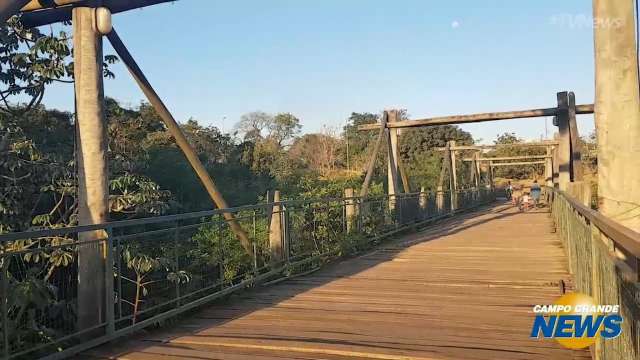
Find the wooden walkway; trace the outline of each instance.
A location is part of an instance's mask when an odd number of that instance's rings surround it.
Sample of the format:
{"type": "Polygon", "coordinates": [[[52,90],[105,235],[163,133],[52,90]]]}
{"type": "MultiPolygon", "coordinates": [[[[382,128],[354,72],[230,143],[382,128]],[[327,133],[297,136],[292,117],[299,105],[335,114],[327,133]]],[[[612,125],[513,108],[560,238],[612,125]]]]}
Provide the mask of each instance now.
{"type": "Polygon", "coordinates": [[[569,281],[567,266],[559,240],[551,231],[552,223],[547,213],[519,213],[511,207],[502,205],[458,217],[414,235],[395,241],[362,256],[337,263],[313,274],[240,294],[223,303],[210,306],[164,330],[145,334],[86,352],[82,357],[121,359],[365,359],[591,359],[587,351],[576,352],[563,349],[554,341],[529,339],[533,305],[551,303],[560,295],[559,280],[569,281]]]}

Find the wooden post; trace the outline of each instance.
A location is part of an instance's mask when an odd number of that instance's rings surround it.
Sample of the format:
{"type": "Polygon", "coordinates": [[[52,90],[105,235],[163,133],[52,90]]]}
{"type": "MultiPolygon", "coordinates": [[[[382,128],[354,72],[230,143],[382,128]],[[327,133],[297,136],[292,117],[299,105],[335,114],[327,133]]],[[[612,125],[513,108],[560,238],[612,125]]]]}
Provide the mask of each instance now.
{"type": "Polygon", "coordinates": [[[271,262],[274,263],[279,262],[283,260],[283,235],[282,212],[283,208],[280,203],[280,191],[276,190],[273,193],[273,202],[274,202],[269,229],[269,241],[271,258],[271,262]]]}
{"type": "Polygon", "coordinates": [[[568,107],[569,131],[571,151],[570,166],[571,181],[582,181],[583,177],[582,159],[579,132],[576,119],[576,107],[575,94],[572,92],[568,92],[568,107]]]}
{"type": "Polygon", "coordinates": [[[558,107],[558,114],[556,117],[556,124],[559,129],[559,144],[557,148],[557,156],[559,172],[559,186],[560,190],[566,191],[569,182],[571,182],[571,153],[570,120],[570,115],[572,111],[570,108],[570,101],[568,92],[557,93],[558,107]]]}
{"type": "Polygon", "coordinates": [[[615,26],[594,26],[595,62],[595,119],[598,147],[598,197],[599,211],[636,231],[640,231],[640,144],[640,98],[638,68],[638,56],[636,52],[636,38],[635,33],[634,0],[618,0],[614,1],[594,0],[594,19],[612,20],[616,22],[615,26]]]}
{"type": "Polygon", "coordinates": [[[428,195],[425,190],[425,186],[422,186],[420,190],[419,197],[419,207],[421,211],[421,215],[425,218],[427,217],[428,203],[428,195]]]}
{"type": "Polygon", "coordinates": [[[478,190],[479,189],[481,181],[480,159],[480,153],[478,150],[476,153],[475,151],[474,172],[475,186],[478,190]]]}
{"type": "Polygon", "coordinates": [[[494,188],[494,163],[492,162],[490,162],[489,169],[489,174],[488,172],[489,178],[489,183],[488,185],[490,190],[493,190],[494,188]]]}
{"type": "Polygon", "coordinates": [[[353,232],[356,228],[356,214],[357,216],[356,200],[354,199],[355,195],[354,189],[350,188],[344,189],[345,205],[345,209],[346,227],[347,233],[353,232]]]}
{"type": "MultiPolygon", "coordinates": [[[[451,161],[451,172],[450,174],[453,188],[456,192],[458,189],[456,158],[456,153],[455,149],[450,151],[451,161]]],[[[456,142],[455,140],[451,140],[450,142],[449,140],[450,148],[455,148],[456,146],[456,142]]]]}
{"type": "Polygon", "coordinates": [[[475,173],[475,188],[476,200],[479,201],[481,200],[481,194],[482,194],[480,189],[481,183],[481,177],[480,158],[481,152],[476,150],[475,154],[474,171],[475,169],[474,175],[475,173]]]}
{"type": "Polygon", "coordinates": [[[449,178],[448,180],[449,186],[450,198],[450,202],[449,200],[451,207],[453,204],[453,198],[454,188],[452,176],[451,152],[451,146],[450,142],[447,142],[445,149],[444,156],[444,163],[446,170],[446,172],[449,178]]]}
{"type": "MultiPolygon", "coordinates": [[[[102,38],[94,28],[95,19],[94,9],[87,7],[77,7],[73,10],[73,26],[75,94],[77,119],[77,137],[78,195],[78,222],[79,226],[106,223],[108,219],[108,180],[106,127],[104,115],[104,94],[102,76],[103,65],[102,38]]],[[[82,330],[98,325],[104,321],[104,282],[105,276],[104,243],[98,242],[106,237],[104,231],[79,233],[79,242],[85,244],[78,247],[78,329],[82,330]]]]}
{"type": "Polygon", "coordinates": [[[474,154],[471,159],[471,161],[469,165],[469,184],[471,187],[475,187],[476,180],[475,175],[475,167],[476,159],[475,154],[474,154]]]}
{"type": "Polygon", "coordinates": [[[456,155],[456,151],[450,149],[456,146],[456,140],[450,140],[449,143],[450,166],[449,167],[450,173],[449,171],[450,177],[450,188],[451,192],[450,196],[451,202],[451,207],[452,211],[457,209],[457,195],[458,185],[457,178],[456,155]]]}
{"type": "MultiPolygon", "coordinates": [[[[389,205],[389,209],[395,209],[396,201],[395,197],[400,191],[399,182],[398,155],[398,138],[397,129],[387,129],[388,159],[388,169],[387,173],[388,183],[389,205]]],[[[394,122],[398,121],[398,114],[397,110],[385,110],[385,116],[388,123],[394,122]]]]}
{"type": "Polygon", "coordinates": [[[444,207],[444,195],[443,186],[439,185],[437,188],[436,199],[436,206],[438,215],[441,215],[443,211],[444,207]]]}
{"type": "MultiPolygon", "coordinates": [[[[552,147],[552,151],[553,173],[553,185],[555,188],[559,188],[559,169],[558,152],[558,148],[559,147],[556,146],[552,147]]],[[[559,138],[559,134],[555,133],[554,137],[559,138]]]]}
{"type": "Polygon", "coordinates": [[[545,184],[549,187],[553,187],[553,168],[552,151],[551,147],[546,147],[546,155],[548,156],[545,160],[544,177],[545,175],[545,184]]]}

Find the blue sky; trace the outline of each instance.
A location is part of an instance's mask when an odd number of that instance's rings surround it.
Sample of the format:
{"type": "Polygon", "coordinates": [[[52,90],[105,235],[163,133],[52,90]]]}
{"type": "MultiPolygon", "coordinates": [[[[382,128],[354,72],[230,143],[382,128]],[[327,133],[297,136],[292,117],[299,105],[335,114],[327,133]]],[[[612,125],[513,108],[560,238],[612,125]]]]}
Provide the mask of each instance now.
{"type": "MultiPolygon", "coordinates": [[[[593,102],[593,33],[587,21],[591,15],[591,1],[579,0],[397,0],[265,0],[259,1],[181,0],[174,3],[161,5],[114,16],[114,25],[158,92],[180,121],[192,118],[229,130],[243,113],[259,110],[270,112],[291,112],[300,118],[305,132],[318,131],[324,125],[341,127],[351,112],[378,112],[387,107],[406,108],[413,119],[432,116],[556,106],[556,91],[575,90],[578,104],[593,102]]],[[[545,120],[537,119],[467,125],[463,127],[484,142],[492,141],[499,132],[512,131],[527,139],[538,139],[545,134],[545,120]]],[[[116,80],[106,80],[105,93],[127,105],[136,106],[144,98],[122,65],[115,65],[116,80]]],[[[46,106],[73,109],[72,87],[56,86],[46,94],[46,106]]],[[[592,117],[581,117],[579,125],[583,134],[593,131],[592,117]]],[[[548,120],[548,133],[552,134],[553,128],[548,120]]],[[[107,45],[105,53],[113,53],[107,45]]]]}

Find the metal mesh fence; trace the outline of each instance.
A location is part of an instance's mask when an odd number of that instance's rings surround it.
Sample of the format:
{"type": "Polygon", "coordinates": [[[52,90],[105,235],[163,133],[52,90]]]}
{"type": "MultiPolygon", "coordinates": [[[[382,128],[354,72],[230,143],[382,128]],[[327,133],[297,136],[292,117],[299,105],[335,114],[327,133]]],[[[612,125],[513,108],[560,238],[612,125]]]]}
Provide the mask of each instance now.
{"type": "Polygon", "coordinates": [[[621,314],[624,318],[621,335],[617,338],[608,340],[598,339],[596,344],[591,350],[596,359],[603,359],[624,360],[640,358],[640,288],[637,270],[630,267],[626,263],[637,262],[637,258],[630,254],[621,247],[616,240],[608,237],[604,230],[575,208],[563,192],[553,191],[552,214],[569,260],[570,269],[575,281],[577,290],[593,297],[598,304],[619,304],[621,308],[621,314]]]}
{"type": "Polygon", "coordinates": [[[87,226],[0,235],[0,335],[0,358],[34,358],[52,355],[62,357],[163,320],[211,300],[258,283],[277,280],[315,270],[331,259],[363,251],[390,235],[493,200],[492,191],[464,190],[452,196],[448,192],[407,194],[362,198],[357,197],[306,201],[289,201],[236,208],[109,223],[105,225],[87,226]],[[223,216],[225,212],[232,213],[251,239],[252,247],[248,253],[240,244],[223,216]]]}

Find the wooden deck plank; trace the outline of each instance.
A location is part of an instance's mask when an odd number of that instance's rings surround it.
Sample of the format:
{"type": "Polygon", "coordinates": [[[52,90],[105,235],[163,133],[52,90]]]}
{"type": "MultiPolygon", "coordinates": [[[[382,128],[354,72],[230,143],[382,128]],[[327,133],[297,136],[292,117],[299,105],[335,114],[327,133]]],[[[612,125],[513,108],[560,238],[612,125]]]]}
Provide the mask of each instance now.
{"type": "Polygon", "coordinates": [[[171,327],[85,352],[84,357],[119,359],[337,359],[590,359],[588,352],[566,350],[553,341],[532,340],[528,337],[533,317],[530,310],[533,305],[550,303],[560,296],[558,282],[570,282],[565,257],[547,213],[521,213],[508,206],[501,205],[452,219],[419,233],[394,241],[361,256],[330,265],[313,274],[238,294],[225,302],[211,305],[171,327]]]}

